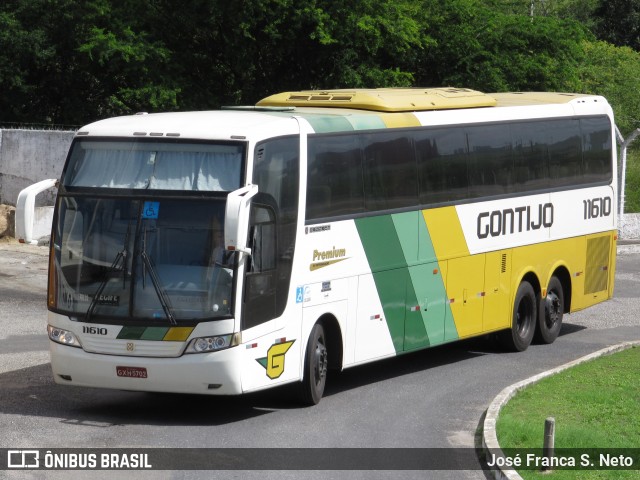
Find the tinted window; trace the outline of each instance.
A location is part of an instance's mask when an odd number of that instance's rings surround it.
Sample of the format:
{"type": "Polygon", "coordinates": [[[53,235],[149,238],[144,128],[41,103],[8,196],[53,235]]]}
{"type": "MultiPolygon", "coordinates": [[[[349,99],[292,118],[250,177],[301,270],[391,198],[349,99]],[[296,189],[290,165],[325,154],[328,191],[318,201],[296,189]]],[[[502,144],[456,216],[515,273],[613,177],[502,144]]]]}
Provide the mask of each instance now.
{"type": "Polygon", "coordinates": [[[356,213],[364,211],[364,205],[362,171],[362,152],[358,135],[342,135],[340,136],[328,136],[308,137],[308,174],[307,197],[307,218],[321,218],[356,213]]]}
{"type": "Polygon", "coordinates": [[[581,143],[579,125],[578,120],[559,119],[561,120],[550,120],[546,123],[549,158],[549,167],[550,183],[552,187],[557,186],[563,186],[582,183],[581,148],[581,143]]]}
{"type": "Polygon", "coordinates": [[[509,124],[475,126],[466,128],[469,147],[469,197],[476,197],[489,196],[503,194],[511,191],[513,168],[512,144],[509,124]]]}
{"type": "Polygon", "coordinates": [[[257,146],[256,151],[253,178],[253,182],[259,186],[259,191],[272,196],[279,210],[279,214],[286,219],[285,223],[290,222],[294,224],[297,217],[299,187],[299,139],[295,137],[285,137],[262,143],[257,146]]]}
{"type": "Polygon", "coordinates": [[[298,208],[299,184],[299,136],[274,139],[258,144],[255,151],[253,181],[259,188],[259,193],[254,197],[251,222],[250,243],[256,250],[251,258],[253,263],[247,276],[247,285],[245,293],[245,308],[243,312],[243,328],[248,328],[281,315],[284,310],[288,295],[292,264],[292,258],[295,245],[298,208]]]}
{"type": "Polygon", "coordinates": [[[511,129],[513,148],[513,182],[514,191],[525,191],[548,188],[548,153],[546,137],[546,129],[544,121],[512,124],[511,129]]]}
{"type": "Polygon", "coordinates": [[[468,185],[466,137],[462,129],[447,128],[423,131],[415,133],[415,144],[418,162],[418,175],[420,187],[420,201],[425,204],[454,201],[468,197],[468,185]]]}
{"type": "Polygon", "coordinates": [[[611,125],[607,117],[595,117],[591,118],[580,119],[580,124],[582,133],[583,161],[583,174],[585,182],[609,181],[611,177],[611,154],[612,146],[611,125]]]}
{"type": "Polygon", "coordinates": [[[252,206],[250,226],[250,245],[252,249],[252,254],[248,262],[247,271],[244,288],[244,305],[242,321],[242,328],[247,329],[273,319],[282,314],[277,303],[279,298],[283,297],[289,284],[279,285],[277,266],[282,272],[284,265],[280,262],[276,263],[277,254],[276,217],[274,210],[269,205],[261,205],[257,203],[266,196],[259,193],[254,199],[252,206]]]}
{"type": "Polygon", "coordinates": [[[311,219],[424,205],[455,202],[461,200],[531,192],[562,186],[578,187],[589,183],[609,181],[612,172],[611,155],[612,148],[611,125],[607,116],[579,119],[544,119],[493,124],[426,128],[362,134],[313,136],[309,137],[309,174],[307,198],[307,219],[311,219]]]}
{"type": "Polygon", "coordinates": [[[362,139],[364,147],[364,171],[365,205],[367,211],[376,211],[417,205],[417,193],[416,162],[410,138],[405,131],[380,134],[363,135],[362,139]]]}

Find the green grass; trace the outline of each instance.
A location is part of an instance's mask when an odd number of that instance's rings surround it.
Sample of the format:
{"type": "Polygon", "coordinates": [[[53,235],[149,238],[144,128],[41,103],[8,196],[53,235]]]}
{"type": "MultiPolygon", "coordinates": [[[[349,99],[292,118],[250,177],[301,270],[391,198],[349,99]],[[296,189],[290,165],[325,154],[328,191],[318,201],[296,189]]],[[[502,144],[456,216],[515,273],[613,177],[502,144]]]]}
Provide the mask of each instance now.
{"type": "MultiPolygon", "coordinates": [[[[628,150],[627,162],[625,197],[625,213],[636,213],[640,212],[640,148],[628,150]]],[[[635,141],[640,143],[640,138],[635,141]]]]}
{"type": "MultiPolygon", "coordinates": [[[[547,417],[555,417],[555,449],[571,448],[578,449],[640,448],[640,348],[631,348],[624,351],[585,363],[545,379],[516,394],[501,411],[497,424],[498,440],[502,448],[543,448],[544,422],[547,417]]],[[[559,470],[545,474],[532,470],[520,470],[522,478],[571,479],[604,479],[639,478],[639,470],[589,470],[585,471],[559,470]]]]}

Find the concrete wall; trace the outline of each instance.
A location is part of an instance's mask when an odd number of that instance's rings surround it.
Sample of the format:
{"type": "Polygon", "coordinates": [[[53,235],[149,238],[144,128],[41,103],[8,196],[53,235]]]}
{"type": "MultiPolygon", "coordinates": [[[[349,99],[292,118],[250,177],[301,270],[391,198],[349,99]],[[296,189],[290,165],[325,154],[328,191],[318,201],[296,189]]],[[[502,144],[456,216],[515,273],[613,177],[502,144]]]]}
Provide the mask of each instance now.
{"type": "Polygon", "coordinates": [[[620,221],[619,227],[620,239],[623,240],[629,240],[640,239],[640,214],[634,213],[636,214],[624,214],[623,218],[620,221]]]}
{"type": "MultiPolygon", "coordinates": [[[[15,206],[19,192],[26,187],[41,180],[52,178],[60,178],[65,159],[75,132],[71,131],[21,130],[0,130],[0,203],[15,206]]],[[[39,195],[36,200],[36,206],[53,205],[55,197],[56,190],[52,189],[39,195]]]]}

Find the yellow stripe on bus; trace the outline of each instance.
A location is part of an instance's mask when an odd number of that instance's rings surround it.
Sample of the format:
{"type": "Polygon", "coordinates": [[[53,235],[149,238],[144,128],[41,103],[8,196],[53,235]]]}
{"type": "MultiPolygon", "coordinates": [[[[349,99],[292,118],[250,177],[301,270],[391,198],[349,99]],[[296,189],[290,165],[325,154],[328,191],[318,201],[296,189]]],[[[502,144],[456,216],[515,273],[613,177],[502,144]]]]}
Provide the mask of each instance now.
{"type": "Polygon", "coordinates": [[[163,339],[165,341],[185,341],[189,336],[194,329],[194,327],[171,327],[163,339]]]}
{"type": "Polygon", "coordinates": [[[413,113],[381,113],[380,117],[388,129],[389,128],[416,127],[421,126],[421,123],[413,113]]]}
{"type": "Polygon", "coordinates": [[[434,248],[435,253],[438,260],[446,259],[469,255],[469,251],[455,207],[446,207],[422,211],[434,248]]]}

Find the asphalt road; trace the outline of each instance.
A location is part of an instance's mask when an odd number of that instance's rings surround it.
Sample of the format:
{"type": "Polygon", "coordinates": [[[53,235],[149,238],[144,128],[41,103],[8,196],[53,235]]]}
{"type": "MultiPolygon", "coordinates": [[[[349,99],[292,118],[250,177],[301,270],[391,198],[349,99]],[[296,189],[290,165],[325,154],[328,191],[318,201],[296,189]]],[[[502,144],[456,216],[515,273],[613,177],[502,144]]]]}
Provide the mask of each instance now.
{"type": "MultiPolygon", "coordinates": [[[[0,448],[168,447],[167,455],[178,454],[173,448],[266,447],[361,448],[478,447],[478,431],[488,404],[504,387],[612,344],[640,338],[640,245],[621,247],[617,265],[615,299],[567,317],[559,337],[553,345],[533,345],[523,353],[504,353],[487,338],[470,340],[348,370],[330,378],[321,404],[304,409],[286,400],[286,391],[278,390],[237,398],[168,395],[62,387],[53,383],[49,364],[45,300],[47,263],[46,248],[0,243],[0,448]]],[[[199,471],[93,472],[92,478],[300,478],[367,478],[452,478],[485,479],[479,461],[473,470],[436,472],[430,471],[250,471],[203,472],[199,471]]],[[[11,478],[85,478],[87,472],[0,472],[11,478]]]]}

